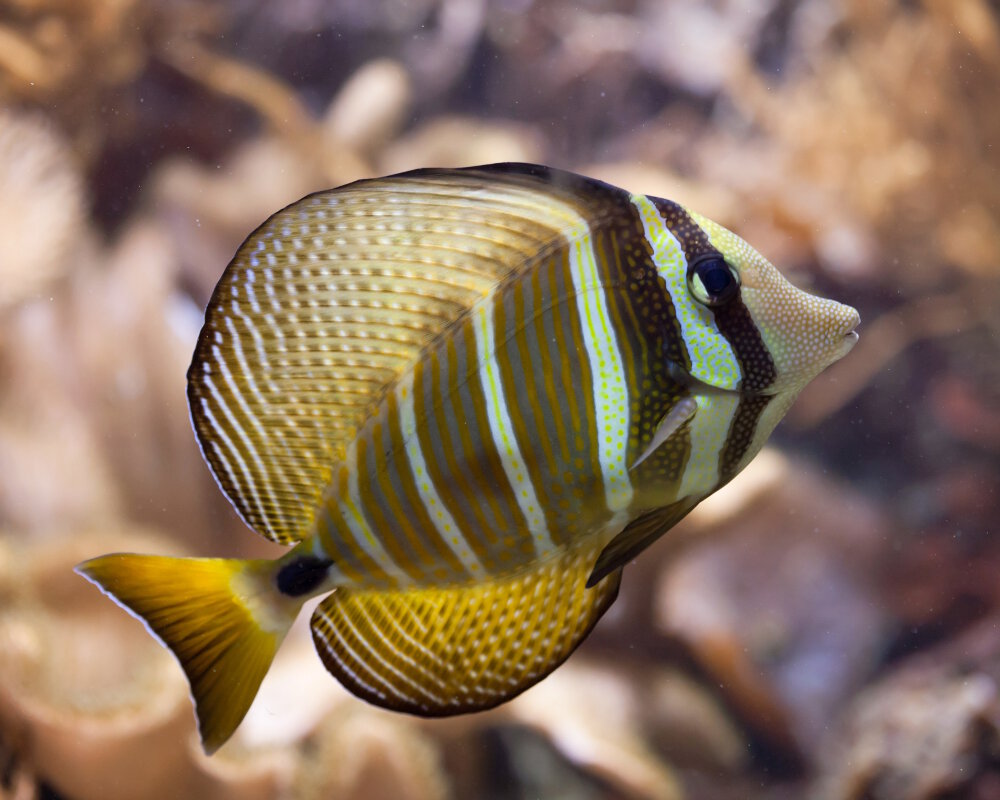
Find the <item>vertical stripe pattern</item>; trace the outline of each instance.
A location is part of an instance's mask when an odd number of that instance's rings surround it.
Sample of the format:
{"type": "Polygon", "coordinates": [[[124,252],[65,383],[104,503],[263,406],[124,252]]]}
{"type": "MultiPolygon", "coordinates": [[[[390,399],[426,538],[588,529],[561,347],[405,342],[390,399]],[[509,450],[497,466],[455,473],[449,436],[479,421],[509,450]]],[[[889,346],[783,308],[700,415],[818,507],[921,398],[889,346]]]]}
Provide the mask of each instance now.
{"type": "Polygon", "coordinates": [[[505,392],[501,382],[497,348],[494,332],[494,301],[488,298],[472,311],[479,366],[479,377],[485,399],[490,434],[497,447],[507,481],[513,490],[533,543],[536,556],[545,557],[554,553],[554,544],[546,523],[544,511],[539,502],[510,419],[505,392]]]}
{"type": "MultiPolygon", "coordinates": [[[[682,245],[651,202],[602,187],[603,216],[592,209],[589,216],[604,220],[598,229],[569,205],[561,207],[563,244],[499,284],[399,378],[377,413],[360,432],[358,439],[377,438],[366,451],[377,454],[354,467],[374,488],[360,498],[371,505],[366,518],[378,527],[397,568],[420,583],[435,580],[463,583],[547,558],[588,534],[619,530],[634,515],[684,495],[708,494],[722,477],[721,457],[737,404],[736,395],[697,399],[698,413],[631,472],[628,468],[687,389],[675,372],[713,362],[687,339],[694,324],[717,340],[718,350],[737,373],[739,368],[728,341],[714,329],[711,317],[693,312],[685,278],[686,258],[682,245]]],[[[328,513],[348,514],[334,499],[328,513]]]]}
{"type": "Polygon", "coordinates": [[[699,380],[722,389],[736,389],[742,377],[736,356],[729,342],[721,335],[712,313],[692,298],[687,287],[687,267],[691,254],[686,253],[681,243],[671,230],[654,201],[648,197],[632,195],[632,202],[639,211],[647,238],[653,249],[653,258],[671,296],[687,350],[691,374],[699,380]]]}
{"type": "Polygon", "coordinates": [[[452,550],[462,564],[466,573],[474,578],[484,578],[483,566],[466,541],[464,533],[444,503],[431,475],[417,433],[417,421],[414,414],[413,372],[406,374],[399,382],[395,390],[399,412],[401,433],[405,446],[405,459],[410,466],[419,497],[440,537],[452,550]]]}

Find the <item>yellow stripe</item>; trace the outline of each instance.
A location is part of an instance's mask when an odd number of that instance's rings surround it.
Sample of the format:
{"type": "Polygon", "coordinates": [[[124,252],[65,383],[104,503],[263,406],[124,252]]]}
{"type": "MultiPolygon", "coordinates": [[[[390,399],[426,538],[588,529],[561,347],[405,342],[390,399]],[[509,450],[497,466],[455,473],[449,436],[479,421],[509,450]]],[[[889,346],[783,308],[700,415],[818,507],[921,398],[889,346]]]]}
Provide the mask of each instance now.
{"type": "Polygon", "coordinates": [[[632,500],[633,492],[625,461],[629,430],[629,405],[623,366],[616,335],[609,325],[605,293],[597,268],[592,239],[574,242],[571,251],[570,266],[580,315],[586,322],[584,329],[584,341],[587,354],[592,369],[594,390],[593,400],[597,426],[597,447],[608,509],[615,513],[624,511],[632,500]]]}
{"type": "MultiPolygon", "coordinates": [[[[498,360],[501,384],[508,387],[526,387],[526,391],[515,389],[517,396],[505,395],[510,398],[507,408],[513,427],[512,434],[516,440],[532,450],[532,457],[524,463],[546,521],[546,526],[554,543],[565,545],[568,532],[560,527],[555,512],[552,488],[556,467],[551,439],[551,431],[545,427],[545,419],[539,399],[540,393],[534,390],[533,383],[537,378],[529,350],[528,337],[531,333],[530,320],[526,319],[524,292],[533,290],[522,281],[509,286],[506,290],[513,305],[512,313],[507,315],[507,305],[502,300],[495,305],[496,328],[508,337],[504,357],[498,360]],[[520,367],[518,374],[513,371],[519,361],[520,367]],[[526,414],[523,408],[525,401],[529,407],[526,414]]],[[[532,273],[537,276],[540,267],[532,273]]]]}
{"type": "Polygon", "coordinates": [[[377,417],[369,422],[370,442],[365,445],[365,455],[371,454],[370,465],[368,458],[360,459],[358,466],[358,484],[360,505],[371,528],[381,532],[381,538],[390,557],[415,581],[419,582],[425,577],[428,558],[421,562],[411,554],[420,552],[421,543],[416,535],[412,535],[412,528],[406,515],[400,511],[394,491],[388,486],[385,439],[392,436],[392,427],[386,419],[392,412],[391,403],[389,408],[383,408],[377,417]],[[390,503],[388,510],[380,500],[387,497],[390,503]],[[411,550],[405,550],[405,543],[410,544],[411,550]]]}
{"type": "MultiPolygon", "coordinates": [[[[488,464],[484,458],[475,451],[471,432],[476,432],[481,438],[483,430],[477,419],[469,420],[464,418],[462,401],[458,387],[458,381],[467,382],[467,375],[459,372],[460,366],[468,365],[473,354],[467,339],[475,337],[470,324],[460,340],[457,336],[448,343],[448,372],[452,377],[448,395],[450,402],[448,413],[457,415],[457,428],[464,464],[468,470],[472,486],[478,486],[480,491],[470,496],[469,501],[478,509],[476,517],[482,519],[482,532],[487,550],[498,541],[501,523],[506,519],[495,490],[496,482],[487,476],[488,464]],[[466,349],[466,358],[460,362],[458,355],[459,345],[466,349]],[[486,508],[497,524],[494,528],[486,520],[486,508]]],[[[445,408],[443,404],[435,410],[439,413],[438,422],[440,428],[445,408]]]]}

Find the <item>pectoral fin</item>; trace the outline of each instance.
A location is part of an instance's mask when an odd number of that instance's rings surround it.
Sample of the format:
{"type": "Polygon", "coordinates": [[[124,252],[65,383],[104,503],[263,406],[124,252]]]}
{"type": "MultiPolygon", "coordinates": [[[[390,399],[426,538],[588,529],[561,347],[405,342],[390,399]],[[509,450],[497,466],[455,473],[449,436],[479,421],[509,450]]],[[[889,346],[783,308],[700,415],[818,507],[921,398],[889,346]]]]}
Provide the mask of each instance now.
{"type": "Polygon", "coordinates": [[[620,532],[604,549],[600,554],[587,581],[587,586],[593,586],[601,581],[604,577],[621,568],[689,513],[695,504],[685,498],[670,505],[650,511],[635,519],[620,532]]]}
{"type": "Polygon", "coordinates": [[[584,585],[597,549],[588,548],[550,560],[517,576],[467,587],[381,592],[338,590],[317,607],[311,623],[316,648],[327,669],[355,694],[379,706],[425,716],[444,716],[487,709],[506,701],[538,682],[564,661],[583,640],[616,597],[621,574],[613,574],[590,590],[584,585]]]}
{"type": "Polygon", "coordinates": [[[630,472],[635,469],[672,436],[685,424],[692,419],[697,411],[697,403],[694,397],[686,396],[679,400],[664,416],[658,425],[648,446],[629,467],[630,472]]]}

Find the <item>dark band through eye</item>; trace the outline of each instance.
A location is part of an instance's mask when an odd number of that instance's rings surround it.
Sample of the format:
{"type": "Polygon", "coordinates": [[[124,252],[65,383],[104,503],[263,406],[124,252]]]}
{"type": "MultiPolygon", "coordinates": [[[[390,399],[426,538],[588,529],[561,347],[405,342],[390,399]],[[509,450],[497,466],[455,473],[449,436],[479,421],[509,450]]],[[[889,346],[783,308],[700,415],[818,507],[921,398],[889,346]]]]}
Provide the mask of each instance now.
{"type": "Polygon", "coordinates": [[[739,282],[737,273],[721,256],[714,254],[705,254],[694,260],[688,270],[688,281],[693,295],[701,302],[711,306],[717,306],[728,302],[735,297],[739,290],[739,282]]]}

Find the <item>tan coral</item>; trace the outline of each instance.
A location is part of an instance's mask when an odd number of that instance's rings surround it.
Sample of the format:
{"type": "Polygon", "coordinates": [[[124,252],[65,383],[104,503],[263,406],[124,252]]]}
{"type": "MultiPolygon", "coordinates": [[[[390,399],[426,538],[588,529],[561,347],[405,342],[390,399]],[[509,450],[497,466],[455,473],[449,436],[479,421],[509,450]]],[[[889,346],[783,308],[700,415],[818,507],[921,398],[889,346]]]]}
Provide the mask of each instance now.
{"type": "Polygon", "coordinates": [[[59,342],[68,356],[64,368],[55,373],[65,392],[74,398],[97,434],[121,497],[121,507],[131,518],[168,528],[195,547],[219,534],[225,524],[209,512],[227,513],[227,507],[203,463],[189,425],[185,391],[188,365],[202,312],[179,292],[177,259],[167,232],[152,220],[139,219],[125,229],[100,266],[76,276],[65,314],[66,331],[59,342]]]}
{"type": "Polygon", "coordinates": [[[821,752],[822,767],[814,796],[820,800],[860,800],[867,797],[888,800],[932,800],[943,797],[995,797],[996,781],[993,765],[1000,738],[1000,637],[997,618],[990,616],[952,640],[897,664],[886,676],[856,695],[833,728],[821,752]]]}
{"type": "Polygon", "coordinates": [[[121,507],[121,498],[99,437],[93,428],[88,414],[79,402],[78,393],[67,389],[67,378],[71,371],[73,346],[66,341],[65,324],[68,304],[62,291],[53,301],[29,302],[7,315],[0,336],[0,520],[7,526],[24,534],[39,535],[116,516],[121,507]]]}
{"type": "Polygon", "coordinates": [[[20,114],[0,108],[0,315],[7,308],[44,292],[52,280],[67,271],[77,249],[84,249],[84,216],[82,180],[68,147],[47,122],[39,116],[20,114]]]}
{"type": "Polygon", "coordinates": [[[295,777],[299,759],[297,754],[292,748],[272,746],[266,749],[247,749],[230,743],[210,757],[205,755],[199,740],[194,734],[188,737],[189,753],[194,769],[182,791],[177,796],[218,800],[270,800],[287,797],[295,777]]]}
{"type": "Polygon", "coordinates": [[[364,65],[350,76],[329,105],[323,121],[323,131],[325,146],[328,151],[339,151],[348,148],[367,157],[379,153],[398,132],[412,103],[412,87],[409,73],[400,63],[387,59],[378,59],[364,65]]]}
{"type": "Polygon", "coordinates": [[[76,562],[93,554],[118,549],[171,550],[167,541],[141,534],[81,533],[42,545],[30,546],[8,544],[0,591],[5,601],[0,608],[0,728],[10,740],[23,746],[19,759],[56,790],[80,800],[176,796],[177,782],[184,780],[185,742],[193,726],[184,678],[168,654],[150,638],[140,623],[126,615],[71,570],[76,562]]]}
{"type": "Polygon", "coordinates": [[[455,116],[442,116],[434,119],[401,138],[386,148],[379,162],[379,172],[392,173],[428,166],[462,166],[505,161],[538,161],[543,150],[541,139],[533,127],[513,122],[483,120],[471,117],[455,116]]]}
{"type": "Polygon", "coordinates": [[[665,569],[655,590],[657,627],[681,643],[721,692],[722,699],[750,731],[784,757],[794,760],[813,750],[825,732],[829,717],[860,685],[875,664],[884,632],[885,614],[878,604],[876,564],[885,557],[890,525],[864,497],[772,452],[764,451],[741,476],[691,513],[690,522],[698,527],[704,540],[665,569]]]}
{"type": "Polygon", "coordinates": [[[341,800],[444,800],[449,794],[439,755],[432,743],[414,723],[403,717],[352,702],[331,714],[304,752],[293,794],[294,800],[325,800],[332,797],[341,800]]]}

